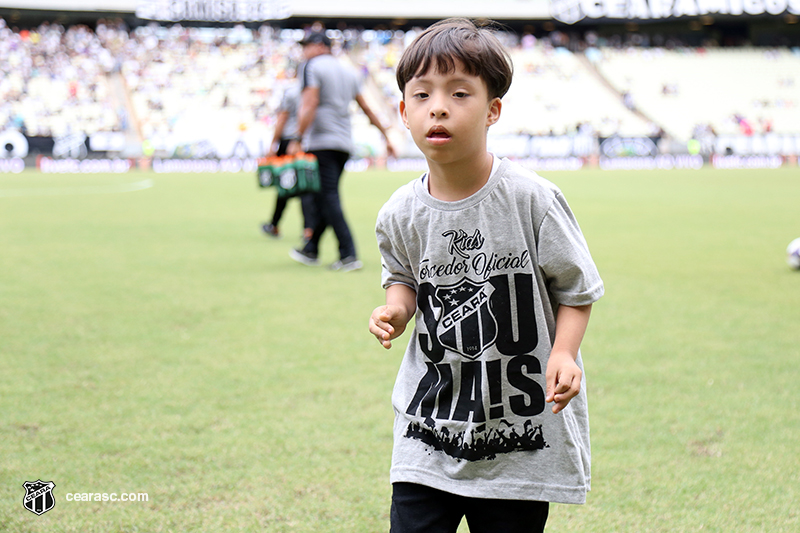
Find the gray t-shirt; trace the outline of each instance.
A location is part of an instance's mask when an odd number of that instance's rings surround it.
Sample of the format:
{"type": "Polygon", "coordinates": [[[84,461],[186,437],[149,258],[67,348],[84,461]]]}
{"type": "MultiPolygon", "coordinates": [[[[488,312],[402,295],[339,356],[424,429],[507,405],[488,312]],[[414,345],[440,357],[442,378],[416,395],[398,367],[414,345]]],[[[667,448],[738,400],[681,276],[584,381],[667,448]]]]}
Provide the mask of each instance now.
{"type": "MultiPolygon", "coordinates": [[[[600,298],[605,290],[580,229],[558,187],[509,160],[497,161],[487,185],[469,198],[453,202],[439,201],[429,194],[425,176],[400,188],[381,209],[375,228],[383,263],[382,283],[385,288],[396,283],[406,284],[417,291],[416,324],[398,373],[392,399],[395,415],[391,482],[413,482],[469,497],[583,503],[590,486],[590,441],[585,376],[580,393],[557,415],[544,403],[546,367],[555,334],[555,321],[558,305],[588,305],[600,298]]],[[[580,353],[576,362],[583,369],[580,353]]]]}
{"type": "Polygon", "coordinates": [[[305,137],[305,150],[337,150],[352,153],[351,125],[349,109],[350,104],[360,92],[360,86],[357,74],[330,54],[324,54],[313,58],[304,65],[301,78],[303,83],[303,90],[307,87],[319,87],[319,103],[314,120],[305,137]]]}

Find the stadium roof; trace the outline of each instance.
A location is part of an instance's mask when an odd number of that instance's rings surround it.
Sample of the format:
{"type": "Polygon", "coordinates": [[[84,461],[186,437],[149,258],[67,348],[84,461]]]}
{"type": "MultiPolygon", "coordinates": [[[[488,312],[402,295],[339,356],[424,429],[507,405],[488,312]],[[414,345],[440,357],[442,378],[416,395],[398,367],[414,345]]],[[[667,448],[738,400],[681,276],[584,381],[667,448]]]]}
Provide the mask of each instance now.
{"type": "Polygon", "coordinates": [[[115,13],[140,22],[150,20],[195,23],[255,23],[267,21],[284,21],[288,24],[308,23],[314,20],[338,20],[369,21],[404,26],[456,16],[493,19],[514,27],[534,21],[554,21],[571,24],[583,21],[607,23],[632,21],[649,23],[686,18],[704,17],[703,24],[713,24],[713,18],[786,17],[786,24],[796,24],[800,15],[800,0],[494,0],[404,0],[400,1],[351,0],[335,2],[328,0],[0,0],[0,16],[11,16],[13,21],[34,13],[50,17],[56,15],[63,20],[73,19],[77,16],[97,17],[115,13]]]}
{"type": "MultiPolygon", "coordinates": [[[[328,0],[231,0],[231,4],[255,4],[276,6],[286,11],[285,16],[302,17],[380,18],[384,19],[405,18],[416,18],[435,19],[456,16],[479,18],[514,19],[536,19],[549,18],[549,0],[503,0],[491,2],[484,0],[405,0],[397,2],[366,0],[349,0],[345,2],[332,2],[328,0]]],[[[194,4],[213,3],[201,0],[0,0],[0,7],[32,10],[135,13],[139,10],[160,8],[183,9],[194,4]]],[[[225,2],[217,0],[218,5],[225,2]]]]}

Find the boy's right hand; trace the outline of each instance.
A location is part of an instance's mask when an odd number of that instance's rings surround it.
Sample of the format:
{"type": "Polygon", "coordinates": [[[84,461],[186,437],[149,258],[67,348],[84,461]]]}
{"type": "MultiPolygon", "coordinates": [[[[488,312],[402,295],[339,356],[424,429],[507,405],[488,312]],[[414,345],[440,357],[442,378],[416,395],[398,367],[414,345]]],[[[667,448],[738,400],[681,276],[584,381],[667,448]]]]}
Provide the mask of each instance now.
{"type": "Polygon", "coordinates": [[[391,341],[401,335],[404,331],[409,320],[403,307],[395,305],[386,305],[375,308],[371,316],[369,322],[369,330],[387,350],[392,347],[391,341]]]}

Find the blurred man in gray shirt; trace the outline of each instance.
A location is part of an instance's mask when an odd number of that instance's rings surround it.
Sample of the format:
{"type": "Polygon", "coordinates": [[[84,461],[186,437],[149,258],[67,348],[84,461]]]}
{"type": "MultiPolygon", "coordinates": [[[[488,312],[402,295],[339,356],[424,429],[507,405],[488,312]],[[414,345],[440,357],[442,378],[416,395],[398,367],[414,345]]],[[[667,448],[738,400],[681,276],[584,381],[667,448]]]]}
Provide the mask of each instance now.
{"type": "Polygon", "coordinates": [[[358,77],[353,71],[331,55],[331,41],[324,32],[311,32],[300,42],[305,60],[300,76],[302,91],[298,123],[298,141],[291,143],[288,149],[289,153],[299,151],[301,139],[304,150],[316,156],[319,164],[321,190],[315,197],[319,219],[310,239],[302,249],[294,249],[289,253],[294,260],[310,266],[319,266],[318,252],[320,238],[329,226],[333,228],[339,244],[340,259],[329,266],[334,270],[348,271],[360,269],[363,265],[358,259],[352,235],[343,213],[339,193],[339,181],[353,147],[349,107],[350,102],[355,100],[367,116],[372,124],[380,130],[386,140],[388,156],[394,156],[394,150],[387,136],[387,132],[364,99],[358,77]]]}

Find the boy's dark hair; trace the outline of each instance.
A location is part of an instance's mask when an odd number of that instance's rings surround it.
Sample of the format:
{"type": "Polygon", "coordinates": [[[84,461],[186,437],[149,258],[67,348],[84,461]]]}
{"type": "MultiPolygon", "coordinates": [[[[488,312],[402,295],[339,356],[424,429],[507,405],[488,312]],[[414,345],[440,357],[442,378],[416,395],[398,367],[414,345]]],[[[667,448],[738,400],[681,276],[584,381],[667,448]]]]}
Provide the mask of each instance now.
{"type": "Polygon", "coordinates": [[[460,62],[467,73],[481,78],[487,86],[490,98],[502,98],[509,89],[513,75],[513,65],[509,54],[490,29],[486,26],[479,26],[470,19],[452,18],[437,22],[420,34],[404,52],[397,67],[396,76],[399,88],[403,94],[407,83],[416,76],[425,74],[433,65],[439,73],[450,73],[456,71],[456,60],[460,62]]]}

